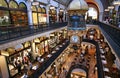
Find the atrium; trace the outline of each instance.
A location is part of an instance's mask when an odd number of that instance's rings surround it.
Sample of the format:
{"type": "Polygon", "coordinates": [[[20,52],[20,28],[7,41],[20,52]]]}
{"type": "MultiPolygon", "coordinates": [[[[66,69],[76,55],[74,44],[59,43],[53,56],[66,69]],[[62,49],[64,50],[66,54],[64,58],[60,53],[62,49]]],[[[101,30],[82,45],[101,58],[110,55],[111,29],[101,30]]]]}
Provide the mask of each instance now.
{"type": "Polygon", "coordinates": [[[0,0],[0,78],[120,78],[120,0],[0,0]]]}

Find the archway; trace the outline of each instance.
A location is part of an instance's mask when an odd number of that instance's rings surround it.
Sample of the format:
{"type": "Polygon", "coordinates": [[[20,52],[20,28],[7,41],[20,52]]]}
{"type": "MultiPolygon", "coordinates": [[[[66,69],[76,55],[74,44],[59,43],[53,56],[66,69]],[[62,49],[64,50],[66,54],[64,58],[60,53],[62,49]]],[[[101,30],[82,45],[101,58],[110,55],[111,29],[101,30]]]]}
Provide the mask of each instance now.
{"type": "Polygon", "coordinates": [[[103,13],[104,11],[103,6],[100,0],[84,0],[89,4],[93,4],[97,6],[99,11],[99,21],[102,21],[103,19],[103,13]]]}

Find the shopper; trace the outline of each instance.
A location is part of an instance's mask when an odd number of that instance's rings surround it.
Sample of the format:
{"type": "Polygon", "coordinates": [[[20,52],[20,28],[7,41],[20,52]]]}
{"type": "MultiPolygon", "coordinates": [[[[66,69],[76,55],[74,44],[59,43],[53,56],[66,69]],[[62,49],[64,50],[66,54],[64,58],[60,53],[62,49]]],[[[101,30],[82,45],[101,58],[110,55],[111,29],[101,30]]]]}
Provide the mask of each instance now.
{"type": "Polygon", "coordinates": [[[22,65],[19,59],[17,64],[18,74],[21,74],[21,67],[22,65]]]}
{"type": "Polygon", "coordinates": [[[29,68],[31,71],[32,68],[32,64],[29,60],[29,68]]]}
{"type": "Polygon", "coordinates": [[[28,65],[26,64],[24,64],[24,74],[27,75],[28,69],[28,65]]]}

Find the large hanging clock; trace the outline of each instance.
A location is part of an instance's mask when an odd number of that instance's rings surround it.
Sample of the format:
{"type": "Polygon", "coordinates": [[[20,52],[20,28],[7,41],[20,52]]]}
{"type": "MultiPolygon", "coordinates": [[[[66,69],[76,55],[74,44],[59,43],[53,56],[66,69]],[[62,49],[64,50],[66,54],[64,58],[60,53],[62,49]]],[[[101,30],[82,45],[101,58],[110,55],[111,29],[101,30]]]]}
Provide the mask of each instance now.
{"type": "Polygon", "coordinates": [[[79,36],[75,35],[74,35],[72,36],[71,37],[71,41],[70,39],[71,43],[80,43],[79,36]]]}

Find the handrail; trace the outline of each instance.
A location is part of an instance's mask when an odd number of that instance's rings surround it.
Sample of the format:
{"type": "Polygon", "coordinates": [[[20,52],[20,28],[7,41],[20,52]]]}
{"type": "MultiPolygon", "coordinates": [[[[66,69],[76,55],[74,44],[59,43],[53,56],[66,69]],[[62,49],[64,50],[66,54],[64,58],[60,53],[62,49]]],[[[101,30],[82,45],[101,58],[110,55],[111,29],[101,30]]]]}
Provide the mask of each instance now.
{"type": "Polygon", "coordinates": [[[116,27],[112,25],[107,24],[97,21],[97,23],[100,27],[102,29],[106,32],[115,43],[120,47],[120,28],[116,27]]]}
{"type": "Polygon", "coordinates": [[[57,57],[66,49],[64,48],[67,48],[69,44],[69,43],[68,39],[65,43],[65,45],[62,45],[64,46],[60,48],[56,53],[51,56],[53,57],[51,57],[45,62],[43,62],[45,63],[41,65],[41,68],[38,68],[34,73],[29,76],[29,78],[39,78],[40,75],[53,63],[51,62],[54,62],[57,57]]]}
{"type": "Polygon", "coordinates": [[[78,64],[74,64],[76,65],[72,65],[70,68],[68,73],[67,74],[66,78],[72,78],[70,77],[72,70],[73,70],[77,68],[79,69],[83,69],[86,73],[87,74],[86,78],[88,78],[88,68],[86,66],[78,64]]]}
{"type": "Polygon", "coordinates": [[[67,26],[67,22],[62,22],[64,23],[55,23],[44,26],[45,25],[39,25],[31,26],[33,25],[25,26],[20,26],[16,27],[10,26],[11,27],[8,26],[4,27],[0,27],[0,45],[2,43],[6,43],[4,42],[9,41],[13,39],[20,39],[18,38],[29,36],[39,32],[42,32],[54,29],[67,26]]]}
{"type": "Polygon", "coordinates": [[[98,78],[104,78],[104,74],[103,67],[101,60],[100,53],[99,45],[98,44],[95,40],[83,39],[83,42],[88,42],[94,44],[96,47],[96,55],[97,61],[97,65],[98,71],[97,69],[98,73],[98,78]]]}

